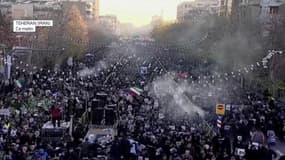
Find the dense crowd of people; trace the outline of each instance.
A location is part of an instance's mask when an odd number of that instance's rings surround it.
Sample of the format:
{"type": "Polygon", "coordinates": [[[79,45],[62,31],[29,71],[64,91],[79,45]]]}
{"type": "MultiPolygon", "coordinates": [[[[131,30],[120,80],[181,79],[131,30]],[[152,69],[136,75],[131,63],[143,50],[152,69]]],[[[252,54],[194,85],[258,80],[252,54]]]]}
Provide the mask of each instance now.
{"type": "MultiPolygon", "coordinates": [[[[227,92],[237,101],[230,101],[239,104],[231,106],[223,117],[221,129],[216,127],[216,116],[213,110],[209,110],[207,118],[203,118],[198,115],[183,114],[178,117],[173,117],[174,112],[162,112],[164,107],[157,98],[150,95],[147,89],[139,96],[130,96],[126,90],[131,87],[135,86],[143,88],[154,79],[170,70],[184,70],[191,71],[194,66],[189,67],[172,54],[173,51],[154,47],[136,46],[121,44],[114,48],[106,48],[101,51],[91,52],[84,59],[74,60],[72,65],[63,64],[60,69],[36,68],[25,68],[15,65],[13,66],[10,80],[1,80],[0,87],[0,105],[3,109],[9,109],[9,113],[1,115],[0,150],[0,158],[6,160],[45,160],[52,159],[73,160],[90,159],[135,160],[233,160],[271,160],[278,157],[272,146],[279,140],[283,142],[285,133],[284,105],[270,98],[267,94],[258,95],[248,89],[242,89],[237,82],[232,82],[229,88],[233,85],[239,86],[237,90],[227,92]],[[82,120],[82,116],[92,108],[92,100],[97,98],[96,93],[103,92],[107,94],[106,104],[116,104],[118,115],[115,127],[117,134],[110,143],[101,144],[95,137],[85,137],[89,126],[82,120]],[[62,122],[70,122],[71,114],[75,117],[71,136],[66,130],[59,140],[51,141],[43,132],[43,125],[50,120],[54,129],[60,128],[62,122]],[[140,73],[141,65],[148,69],[147,73],[140,73]],[[104,65],[96,65],[99,60],[104,61],[104,65]],[[175,59],[180,62],[178,67],[173,63],[175,59]]],[[[199,100],[203,102],[194,102],[200,105],[216,105],[199,100]]]]}

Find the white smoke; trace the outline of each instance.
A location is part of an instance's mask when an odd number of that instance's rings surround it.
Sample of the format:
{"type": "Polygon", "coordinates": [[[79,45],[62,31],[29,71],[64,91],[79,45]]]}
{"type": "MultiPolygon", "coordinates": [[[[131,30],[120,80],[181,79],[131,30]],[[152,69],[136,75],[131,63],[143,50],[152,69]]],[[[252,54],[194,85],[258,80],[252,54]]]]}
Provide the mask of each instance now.
{"type": "Polygon", "coordinates": [[[100,71],[105,70],[103,69],[107,69],[108,66],[106,62],[102,60],[101,60],[97,62],[96,62],[94,67],[90,68],[87,68],[87,67],[79,71],[78,74],[81,77],[85,77],[91,75],[98,75],[100,71]]]}
{"type": "Polygon", "coordinates": [[[161,104],[163,110],[167,112],[175,111],[173,112],[179,114],[175,116],[182,115],[186,113],[191,116],[196,113],[203,117],[209,112],[214,112],[216,104],[235,104],[235,103],[239,104],[241,99],[239,93],[241,93],[240,88],[240,84],[234,81],[226,80],[222,80],[222,78],[214,83],[210,82],[206,80],[192,81],[188,79],[186,80],[175,80],[174,75],[167,74],[158,78],[151,83],[150,88],[150,95],[158,99],[161,104]]]}
{"type": "Polygon", "coordinates": [[[104,52],[104,56],[105,57],[100,60],[94,62],[94,67],[88,68],[87,67],[79,71],[78,70],[78,75],[82,77],[84,77],[92,75],[98,75],[100,72],[113,67],[117,64],[118,65],[128,61],[132,59],[132,63],[134,63],[138,64],[140,61],[145,60],[145,61],[150,60],[150,56],[145,55],[145,51],[140,48],[136,47],[136,45],[128,44],[112,44],[112,46],[109,46],[107,51],[104,52]]]}
{"type": "Polygon", "coordinates": [[[166,75],[156,80],[152,83],[152,88],[151,93],[163,103],[162,106],[166,106],[172,109],[179,110],[190,115],[197,113],[202,117],[205,115],[205,111],[193,103],[189,97],[185,94],[190,90],[191,90],[190,86],[186,83],[180,83],[180,84],[173,80],[170,75],[166,75]]]}

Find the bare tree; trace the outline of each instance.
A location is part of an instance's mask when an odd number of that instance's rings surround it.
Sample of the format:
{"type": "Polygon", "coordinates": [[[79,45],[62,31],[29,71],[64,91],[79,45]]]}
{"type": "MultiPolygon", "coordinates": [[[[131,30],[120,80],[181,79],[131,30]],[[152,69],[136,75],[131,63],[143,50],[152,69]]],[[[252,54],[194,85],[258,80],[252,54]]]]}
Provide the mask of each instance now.
{"type": "Polygon", "coordinates": [[[63,34],[63,38],[64,42],[63,42],[67,48],[65,49],[65,53],[69,56],[73,56],[80,57],[86,48],[88,41],[88,28],[86,20],[85,20],[81,14],[80,10],[74,5],[63,15],[64,19],[64,22],[62,28],[63,34]]]}

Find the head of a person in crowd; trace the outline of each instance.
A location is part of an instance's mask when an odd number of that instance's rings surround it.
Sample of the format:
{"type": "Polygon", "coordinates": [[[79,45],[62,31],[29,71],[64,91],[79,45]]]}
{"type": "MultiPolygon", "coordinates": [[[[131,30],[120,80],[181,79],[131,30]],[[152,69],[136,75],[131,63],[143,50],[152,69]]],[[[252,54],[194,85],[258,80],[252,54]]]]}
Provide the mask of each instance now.
{"type": "Polygon", "coordinates": [[[25,153],[28,151],[28,147],[26,146],[22,146],[22,152],[25,153]]]}
{"type": "Polygon", "coordinates": [[[39,149],[39,154],[43,155],[45,152],[46,151],[42,148],[39,149]]]}
{"type": "Polygon", "coordinates": [[[185,155],[188,156],[190,156],[191,153],[189,149],[186,149],[185,151],[185,155]]]}
{"type": "Polygon", "coordinates": [[[36,144],[31,144],[30,146],[29,144],[29,149],[30,151],[34,151],[36,148],[36,144]]]}
{"type": "Polygon", "coordinates": [[[260,125],[256,125],[255,129],[257,133],[258,132],[261,132],[262,130],[260,125]]]}
{"type": "Polygon", "coordinates": [[[19,147],[19,144],[12,143],[12,148],[14,151],[18,151],[19,147]]]}
{"type": "Polygon", "coordinates": [[[237,141],[241,142],[242,140],[242,136],[237,136],[237,141]]]}
{"type": "Polygon", "coordinates": [[[18,144],[20,143],[20,139],[18,137],[15,142],[18,144]]]}

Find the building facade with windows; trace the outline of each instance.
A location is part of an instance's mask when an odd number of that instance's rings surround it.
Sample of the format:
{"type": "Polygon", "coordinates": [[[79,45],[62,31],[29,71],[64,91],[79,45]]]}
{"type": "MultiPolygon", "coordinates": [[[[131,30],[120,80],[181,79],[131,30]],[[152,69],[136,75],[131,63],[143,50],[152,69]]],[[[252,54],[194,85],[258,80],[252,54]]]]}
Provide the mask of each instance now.
{"type": "Polygon", "coordinates": [[[201,17],[211,14],[216,14],[218,13],[220,9],[220,5],[219,0],[196,0],[194,1],[187,1],[180,3],[177,7],[177,21],[179,22],[190,21],[194,22],[201,17]]]}
{"type": "Polygon", "coordinates": [[[29,18],[33,18],[34,15],[33,4],[14,4],[11,6],[12,18],[15,19],[29,18]]]}
{"type": "Polygon", "coordinates": [[[267,37],[268,36],[273,32],[275,31],[277,26],[280,21],[282,15],[278,14],[280,13],[280,6],[284,4],[285,3],[284,0],[261,0],[260,6],[261,8],[260,17],[260,21],[262,25],[263,35],[263,36],[267,37]]]}
{"type": "Polygon", "coordinates": [[[100,6],[100,1],[98,0],[61,0],[60,2],[65,6],[69,4],[76,4],[81,7],[80,8],[81,12],[85,14],[84,15],[90,19],[97,20],[99,20],[100,7],[99,4],[100,6]]]}
{"type": "Polygon", "coordinates": [[[102,26],[104,30],[110,31],[112,33],[117,33],[117,29],[118,23],[117,17],[113,15],[103,15],[105,16],[100,16],[99,18],[99,22],[100,26],[102,26]]]}

